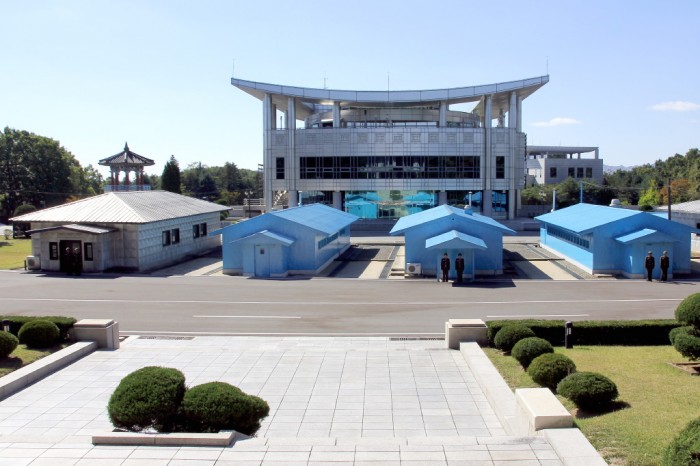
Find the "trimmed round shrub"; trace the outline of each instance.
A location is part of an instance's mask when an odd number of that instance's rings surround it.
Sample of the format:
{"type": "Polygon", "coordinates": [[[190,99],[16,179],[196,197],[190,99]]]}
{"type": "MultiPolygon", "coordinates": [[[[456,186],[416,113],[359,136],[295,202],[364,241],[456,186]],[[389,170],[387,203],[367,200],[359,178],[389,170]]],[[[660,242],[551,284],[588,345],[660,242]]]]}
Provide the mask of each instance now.
{"type": "Polygon", "coordinates": [[[37,319],[23,324],[18,333],[19,342],[25,344],[29,347],[38,348],[44,348],[52,346],[58,342],[60,335],[59,329],[54,323],[47,320],[37,319]]]}
{"type": "Polygon", "coordinates": [[[672,345],[675,345],[675,339],[677,335],[682,334],[692,334],[693,332],[694,327],[690,326],[682,326],[684,327],[679,327],[672,329],[669,333],[669,339],[672,345]]]}
{"type": "Polygon", "coordinates": [[[700,337],[690,333],[679,332],[675,336],[673,343],[674,348],[680,353],[692,361],[700,360],[700,337]]]}
{"type": "Polygon", "coordinates": [[[211,382],[189,388],[185,394],[182,405],[182,412],[186,420],[187,429],[196,432],[217,432],[221,430],[234,430],[247,435],[253,435],[260,427],[260,421],[269,414],[269,405],[265,401],[258,397],[246,394],[237,387],[224,382],[211,382]]]}
{"type": "Polygon", "coordinates": [[[177,417],[185,391],[185,375],[177,369],[152,366],[148,366],[133,372],[122,379],[110,398],[108,405],[108,416],[115,427],[137,432],[145,429],[152,428],[162,432],[170,431],[177,422],[177,417]]]}
{"type": "Polygon", "coordinates": [[[534,382],[544,387],[550,388],[552,391],[556,390],[557,384],[566,377],[576,371],[575,363],[570,358],[563,354],[557,353],[546,353],[537,357],[532,361],[527,369],[527,372],[534,382]]]}
{"type": "Polygon", "coordinates": [[[515,325],[507,325],[501,328],[495,336],[494,339],[494,343],[497,348],[507,353],[511,351],[514,345],[519,341],[525,338],[537,336],[532,330],[526,326],[514,324],[515,325]]]}
{"type": "Polygon", "coordinates": [[[528,337],[517,342],[513,347],[510,354],[526,369],[536,357],[546,353],[553,353],[554,350],[551,344],[546,340],[536,337],[528,337]]]}
{"type": "Polygon", "coordinates": [[[700,466],[700,418],[690,422],[667,447],[664,453],[662,461],[662,466],[700,466]]]}
{"type": "Polygon", "coordinates": [[[618,391],[616,385],[608,378],[600,374],[592,372],[576,372],[564,378],[557,386],[557,393],[571,400],[580,408],[591,411],[595,411],[603,409],[611,402],[618,397],[618,391]]]}
{"type": "Polygon", "coordinates": [[[6,358],[8,356],[15,350],[19,343],[18,339],[13,334],[4,331],[0,331],[0,359],[6,358]]]}
{"type": "Polygon", "coordinates": [[[679,304],[675,312],[675,316],[677,320],[686,324],[691,325],[697,328],[700,328],[700,293],[696,293],[688,296],[679,304]]]}

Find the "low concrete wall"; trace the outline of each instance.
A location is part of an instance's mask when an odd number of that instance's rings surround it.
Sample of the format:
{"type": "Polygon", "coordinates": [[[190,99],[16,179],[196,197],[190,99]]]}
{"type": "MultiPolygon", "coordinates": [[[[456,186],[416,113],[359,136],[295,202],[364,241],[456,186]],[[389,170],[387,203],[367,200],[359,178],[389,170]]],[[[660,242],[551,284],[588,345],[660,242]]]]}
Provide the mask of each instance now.
{"type": "Polygon", "coordinates": [[[521,434],[530,436],[539,435],[542,429],[569,428],[573,427],[573,417],[548,388],[524,388],[515,390],[516,406],[516,424],[518,429],[521,434]]]}
{"type": "Polygon", "coordinates": [[[488,345],[487,327],[483,320],[479,319],[449,319],[445,324],[445,338],[448,349],[460,349],[460,342],[475,342],[483,346],[488,345]]]}
{"type": "Polygon", "coordinates": [[[95,445],[128,445],[141,446],[145,445],[166,446],[201,446],[224,447],[228,446],[237,438],[249,438],[234,431],[223,431],[218,433],[145,433],[123,432],[110,432],[92,436],[92,443],[95,445]]]}
{"type": "Polygon", "coordinates": [[[66,348],[41,359],[0,378],[0,400],[9,396],[55,372],[96,350],[99,345],[94,341],[87,341],[85,342],[77,342],[66,348]]]}

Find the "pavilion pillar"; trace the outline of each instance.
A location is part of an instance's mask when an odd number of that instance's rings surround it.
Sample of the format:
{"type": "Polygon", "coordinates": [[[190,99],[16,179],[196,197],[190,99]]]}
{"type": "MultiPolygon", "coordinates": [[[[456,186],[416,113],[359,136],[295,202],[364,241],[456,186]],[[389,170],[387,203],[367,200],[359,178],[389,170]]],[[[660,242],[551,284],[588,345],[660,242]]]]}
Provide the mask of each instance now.
{"type": "Polygon", "coordinates": [[[447,117],[446,116],[447,110],[449,106],[447,102],[448,101],[442,101],[440,102],[439,111],[439,121],[438,126],[441,127],[446,127],[447,125],[446,121],[447,117]]]}
{"type": "Polygon", "coordinates": [[[332,203],[333,208],[340,210],[342,210],[342,199],[341,192],[339,191],[333,191],[332,196],[332,203]]]}

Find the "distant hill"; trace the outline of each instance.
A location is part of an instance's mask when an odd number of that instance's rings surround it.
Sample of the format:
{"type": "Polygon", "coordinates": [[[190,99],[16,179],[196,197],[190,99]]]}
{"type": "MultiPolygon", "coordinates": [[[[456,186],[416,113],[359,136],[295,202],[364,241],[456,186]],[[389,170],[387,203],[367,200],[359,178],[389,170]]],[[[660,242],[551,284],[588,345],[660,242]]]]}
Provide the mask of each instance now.
{"type": "Polygon", "coordinates": [[[603,169],[604,173],[612,173],[618,170],[621,170],[628,171],[632,170],[635,166],[629,166],[617,165],[619,166],[604,165],[603,169]]]}

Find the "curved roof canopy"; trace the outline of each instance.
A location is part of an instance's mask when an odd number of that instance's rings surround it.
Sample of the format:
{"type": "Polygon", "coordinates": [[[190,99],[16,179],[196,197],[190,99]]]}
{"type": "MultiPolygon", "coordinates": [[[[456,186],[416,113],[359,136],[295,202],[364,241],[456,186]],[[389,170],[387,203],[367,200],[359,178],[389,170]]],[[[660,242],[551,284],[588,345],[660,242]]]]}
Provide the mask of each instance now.
{"type": "Polygon", "coordinates": [[[287,109],[289,96],[297,99],[297,116],[304,118],[314,104],[321,105],[331,105],[336,102],[343,106],[374,108],[383,107],[437,106],[444,101],[449,105],[472,102],[481,102],[473,111],[478,114],[483,114],[483,98],[491,94],[493,108],[508,108],[510,92],[515,92],[518,97],[526,98],[548,82],[549,75],[520,80],[475,86],[426,90],[369,91],[307,88],[264,83],[231,78],[232,85],[263,101],[265,94],[270,94],[273,102],[280,110],[287,109]]]}
{"type": "Polygon", "coordinates": [[[98,161],[99,165],[108,166],[151,166],[156,163],[152,160],[144,157],[130,150],[126,142],[122,152],[98,161]]]}

